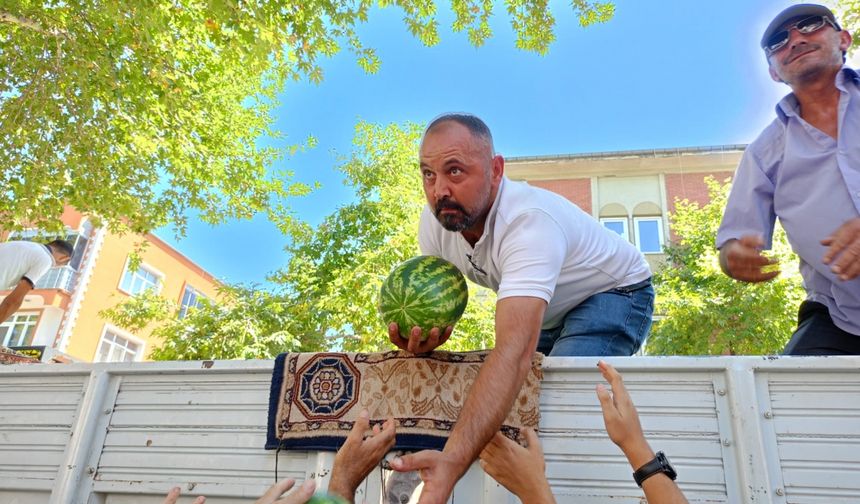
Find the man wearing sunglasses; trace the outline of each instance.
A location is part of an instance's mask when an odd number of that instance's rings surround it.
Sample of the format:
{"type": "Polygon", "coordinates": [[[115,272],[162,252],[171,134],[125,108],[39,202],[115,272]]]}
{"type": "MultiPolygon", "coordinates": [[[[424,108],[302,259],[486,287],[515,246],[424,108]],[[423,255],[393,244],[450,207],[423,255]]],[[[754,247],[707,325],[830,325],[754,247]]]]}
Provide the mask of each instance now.
{"type": "Polygon", "coordinates": [[[734,279],[750,282],[768,281],[778,275],[774,260],[762,255],[761,250],[770,248],[775,219],[779,218],[793,248],[800,257],[800,270],[808,296],[799,308],[798,327],[784,351],[788,355],[860,354],[860,184],[860,74],[844,65],[846,51],[851,44],[851,35],[840,27],[831,11],[821,5],[799,4],[788,8],[776,16],[766,29],[761,42],[773,80],[787,84],[793,91],[780,101],[776,109],[777,117],[747,149],[736,172],[731,192],[716,242],[723,271],[734,279]]]}

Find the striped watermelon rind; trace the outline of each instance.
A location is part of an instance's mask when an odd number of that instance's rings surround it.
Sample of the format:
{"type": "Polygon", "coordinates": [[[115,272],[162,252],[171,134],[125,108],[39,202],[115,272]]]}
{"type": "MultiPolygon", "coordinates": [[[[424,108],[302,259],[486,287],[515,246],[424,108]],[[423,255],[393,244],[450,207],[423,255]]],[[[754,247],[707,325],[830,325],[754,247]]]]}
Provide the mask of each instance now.
{"type": "Polygon", "coordinates": [[[417,256],[401,263],[393,269],[381,286],[379,298],[379,310],[386,326],[393,322],[397,322],[401,337],[408,337],[413,326],[422,328],[422,341],[427,339],[432,328],[437,327],[441,330],[454,325],[462,315],[468,302],[468,288],[463,274],[449,261],[433,256],[417,256]]]}

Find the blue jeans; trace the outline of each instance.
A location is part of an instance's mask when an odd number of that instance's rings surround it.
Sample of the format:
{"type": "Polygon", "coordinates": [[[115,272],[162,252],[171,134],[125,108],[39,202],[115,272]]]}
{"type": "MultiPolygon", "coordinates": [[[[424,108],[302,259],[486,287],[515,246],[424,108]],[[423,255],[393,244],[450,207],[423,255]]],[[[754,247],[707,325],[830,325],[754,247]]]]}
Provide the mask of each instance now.
{"type": "Polygon", "coordinates": [[[630,286],[621,287],[593,295],[569,311],[565,316],[561,326],[552,329],[542,330],[539,339],[537,350],[548,356],[629,356],[637,352],[645,340],[651,327],[653,309],[654,291],[650,279],[630,286]]]}

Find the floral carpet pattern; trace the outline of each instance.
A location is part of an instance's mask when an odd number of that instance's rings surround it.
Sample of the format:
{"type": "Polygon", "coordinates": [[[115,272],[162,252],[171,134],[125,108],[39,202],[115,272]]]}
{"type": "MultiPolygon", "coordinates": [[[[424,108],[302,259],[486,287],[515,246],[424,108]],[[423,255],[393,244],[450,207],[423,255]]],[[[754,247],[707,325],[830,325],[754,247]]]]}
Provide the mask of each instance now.
{"type": "MultiPolygon", "coordinates": [[[[279,355],[276,359],[270,395],[267,448],[336,451],[343,442],[362,409],[368,410],[372,424],[382,423],[389,417],[395,418],[397,434],[395,450],[441,449],[454,425],[472,384],[490,351],[464,352],[433,352],[416,356],[399,350],[380,353],[288,353],[279,355]]],[[[502,426],[502,431],[511,438],[517,438],[522,427],[538,427],[542,354],[536,353],[532,359],[532,367],[511,411],[502,426]]]]}

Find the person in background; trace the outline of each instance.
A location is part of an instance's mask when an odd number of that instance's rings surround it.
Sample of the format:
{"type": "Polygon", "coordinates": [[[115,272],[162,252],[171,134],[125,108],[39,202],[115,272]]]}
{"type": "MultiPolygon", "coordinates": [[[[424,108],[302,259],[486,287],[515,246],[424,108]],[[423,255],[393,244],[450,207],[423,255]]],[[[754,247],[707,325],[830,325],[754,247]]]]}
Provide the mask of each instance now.
{"type": "Polygon", "coordinates": [[[34,288],[37,281],[52,267],[68,264],[74,252],[74,248],[69,242],[62,240],[55,240],[47,244],[43,244],[29,241],[12,241],[0,243],[0,290],[12,289],[11,293],[0,302],[0,323],[4,322],[20,308],[26,294],[34,288]]]}
{"type": "MultiPolygon", "coordinates": [[[[597,394],[601,407],[607,432],[610,438],[623,452],[634,471],[634,480],[644,491],[647,501],[651,504],[687,504],[687,500],[675,482],[676,474],[662,452],[654,453],[643,434],[637,411],[624,385],[622,377],[611,365],[601,361],[597,364],[603,376],[611,385],[611,392],[602,385],[597,385],[597,394]]],[[[536,433],[531,429],[525,429],[524,435],[527,446],[523,447],[498,432],[480,454],[480,464],[484,471],[515,495],[525,504],[541,504],[556,503],[545,475],[546,466],[541,446],[536,433]]]]}
{"type": "Polygon", "coordinates": [[[761,250],[770,248],[775,221],[778,217],[792,247],[800,259],[800,271],[808,297],[799,308],[797,329],[783,351],[789,355],[860,355],[860,183],[860,74],[844,64],[846,52],[852,41],[851,35],[840,27],[831,11],[822,5],[799,4],[786,8],[774,18],[764,32],[761,42],[772,79],[788,85],[792,90],[776,107],[776,119],[748,146],[738,167],[716,241],[722,269],[729,277],[746,282],[766,282],[778,275],[774,260],[763,255],[761,250]]]}
{"type": "MultiPolygon", "coordinates": [[[[395,441],[395,424],[393,418],[389,418],[381,427],[377,424],[370,428],[368,412],[363,409],[343,445],[336,454],[327,491],[329,495],[338,497],[350,503],[354,502],[356,491],[359,485],[381,461],[385,455],[393,448],[395,441]]],[[[316,485],[314,480],[308,479],[294,491],[286,496],[282,496],[296,484],[294,479],[286,479],[274,484],[254,504],[304,504],[313,496],[316,485]]],[[[181,493],[180,487],[173,487],[167,495],[162,504],[176,504],[181,493]]],[[[203,504],[207,498],[199,495],[192,504],[203,504]]]]}

